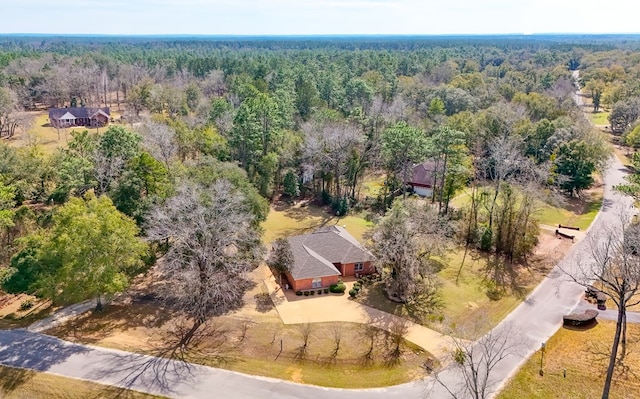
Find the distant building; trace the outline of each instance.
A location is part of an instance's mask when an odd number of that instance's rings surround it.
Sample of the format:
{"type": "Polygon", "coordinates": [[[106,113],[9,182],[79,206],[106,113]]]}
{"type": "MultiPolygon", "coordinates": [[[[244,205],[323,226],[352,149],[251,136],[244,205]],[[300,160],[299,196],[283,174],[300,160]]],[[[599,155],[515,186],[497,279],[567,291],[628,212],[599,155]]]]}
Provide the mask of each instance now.
{"type": "Polygon", "coordinates": [[[435,163],[431,160],[418,164],[413,167],[412,176],[408,184],[412,187],[415,194],[424,197],[431,197],[433,194],[433,188],[435,172],[435,163]]]}
{"type": "Polygon", "coordinates": [[[294,291],[328,287],[338,282],[341,276],[358,276],[375,273],[375,269],[372,263],[374,256],[341,226],[331,226],[319,229],[309,234],[294,236],[288,238],[294,257],[294,262],[289,273],[287,274],[287,278],[294,291]]]}
{"type": "Polygon", "coordinates": [[[101,127],[107,125],[110,119],[110,111],[108,107],[98,108],[78,107],[80,108],[53,108],[49,109],[49,119],[51,126],[58,128],[75,127],[79,126],[88,127],[101,127]]]}

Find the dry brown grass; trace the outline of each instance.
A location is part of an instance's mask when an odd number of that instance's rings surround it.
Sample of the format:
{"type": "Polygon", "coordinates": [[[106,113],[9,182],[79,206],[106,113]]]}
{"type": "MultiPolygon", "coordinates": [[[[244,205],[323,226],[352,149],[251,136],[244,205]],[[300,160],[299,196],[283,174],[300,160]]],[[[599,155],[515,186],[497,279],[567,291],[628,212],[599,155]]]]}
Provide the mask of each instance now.
{"type": "MultiPolygon", "coordinates": [[[[405,342],[402,355],[399,359],[392,358],[387,333],[376,328],[373,349],[370,357],[366,356],[371,343],[367,336],[368,326],[352,323],[312,323],[308,347],[302,350],[303,343],[300,325],[283,325],[274,310],[267,308],[250,317],[243,313],[212,319],[206,328],[207,332],[186,356],[189,361],[255,375],[286,379],[309,384],[346,388],[366,388],[388,386],[411,381],[421,376],[421,365],[431,356],[412,344],[405,342]],[[340,349],[334,354],[333,330],[338,325],[342,326],[340,349]]],[[[46,332],[70,341],[158,355],[175,336],[171,332],[179,319],[171,310],[162,307],[152,301],[140,301],[130,304],[111,305],[103,313],[88,313],[58,328],[46,332]]],[[[257,307],[260,301],[256,300],[253,306],[257,307]]]]}
{"type": "Polygon", "coordinates": [[[0,328],[7,328],[24,327],[39,319],[47,316],[53,309],[50,301],[37,298],[31,295],[23,294],[8,294],[0,291],[0,328]],[[28,308],[21,308],[26,302],[30,302],[32,306],[28,308]]]}
{"type": "Polygon", "coordinates": [[[95,383],[27,370],[0,366],[0,397],[4,399],[86,399],[94,398],[115,397],[126,399],[148,399],[161,397],[123,389],[111,387],[95,383]]]}
{"type": "MultiPolygon", "coordinates": [[[[602,321],[590,330],[571,330],[562,328],[547,342],[544,358],[544,377],[539,376],[541,353],[537,352],[527,361],[499,395],[498,399],[532,398],[547,399],[588,399],[601,396],[616,322],[602,321]],[[567,373],[566,379],[563,376],[563,368],[567,373]]],[[[618,364],[614,377],[610,398],[640,398],[640,326],[634,324],[628,326],[628,354],[624,361],[618,364]]]]}
{"type": "MultiPolygon", "coordinates": [[[[48,155],[53,153],[59,148],[65,148],[72,137],[70,132],[88,130],[95,131],[95,129],[82,127],[65,128],[57,129],[49,125],[48,114],[47,110],[27,112],[33,117],[33,127],[26,133],[19,130],[11,139],[7,141],[9,145],[17,148],[27,146],[37,146],[41,152],[48,155]]],[[[119,111],[112,111],[111,116],[116,122],[120,117],[119,111]]],[[[102,132],[107,128],[100,128],[99,131],[102,132]]]]}

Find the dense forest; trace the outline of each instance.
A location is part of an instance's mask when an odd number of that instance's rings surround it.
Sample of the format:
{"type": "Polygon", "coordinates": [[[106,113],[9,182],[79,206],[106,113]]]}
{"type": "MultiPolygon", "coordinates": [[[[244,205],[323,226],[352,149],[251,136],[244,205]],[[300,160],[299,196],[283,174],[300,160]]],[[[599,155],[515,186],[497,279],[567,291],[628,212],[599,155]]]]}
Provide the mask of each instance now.
{"type": "MultiPolygon", "coordinates": [[[[591,99],[594,110],[611,109],[610,128],[633,146],[639,146],[640,53],[634,52],[640,42],[634,36],[593,36],[240,38],[7,36],[0,39],[0,260],[5,289],[39,293],[64,303],[124,290],[130,278],[154,263],[155,253],[178,241],[168,226],[173,226],[186,237],[208,239],[206,234],[194,234],[204,219],[227,225],[204,209],[201,221],[183,217],[205,205],[217,206],[239,225],[256,232],[269,211],[269,203],[278,199],[311,198],[340,215],[363,211],[373,220],[387,214],[403,219],[393,200],[410,196],[407,184],[414,165],[428,160],[433,167],[433,193],[426,211],[407,206],[407,212],[428,213],[429,231],[515,262],[528,256],[537,241],[536,204],[578,197],[594,183],[594,173],[604,168],[610,154],[604,138],[588,122],[572,97],[579,86],[591,99]],[[110,107],[114,119],[108,128],[75,131],[54,151],[46,154],[30,136],[36,114],[52,107],[110,107]],[[382,189],[373,196],[361,189],[367,176],[383,176],[382,189]],[[464,207],[452,207],[451,200],[465,190],[470,199],[464,207]]],[[[257,234],[230,244],[244,255],[236,270],[214,267],[212,272],[239,275],[262,256],[257,234]]],[[[229,301],[227,289],[217,289],[211,301],[229,301]]],[[[239,254],[217,253],[219,265],[239,254]]],[[[198,264],[197,255],[185,261],[185,248],[176,261],[198,264]]],[[[382,256],[388,244],[378,239],[374,238],[382,256]]],[[[238,240],[244,235],[229,226],[238,240]]],[[[380,226],[395,225],[388,217],[380,226]]],[[[427,250],[416,242],[416,252],[427,250]]]]}

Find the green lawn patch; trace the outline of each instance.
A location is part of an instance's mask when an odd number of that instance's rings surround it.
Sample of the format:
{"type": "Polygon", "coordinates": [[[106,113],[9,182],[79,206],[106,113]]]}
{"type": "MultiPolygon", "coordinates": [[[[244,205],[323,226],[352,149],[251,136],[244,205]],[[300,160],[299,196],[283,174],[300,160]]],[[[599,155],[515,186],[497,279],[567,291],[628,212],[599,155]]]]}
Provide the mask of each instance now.
{"type": "Polygon", "coordinates": [[[293,206],[284,206],[276,208],[272,208],[266,220],[262,225],[264,230],[263,241],[268,244],[278,238],[307,233],[322,226],[338,225],[342,226],[357,239],[361,241],[364,233],[374,227],[372,223],[357,215],[350,215],[343,217],[338,217],[329,213],[327,209],[312,205],[304,206],[297,205],[293,206]]]}
{"type": "MultiPolygon", "coordinates": [[[[444,331],[448,324],[453,323],[460,324],[472,317],[489,314],[490,319],[487,328],[496,324],[520,303],[524,294],[534,287],[532,283],[540,279],[522,279],[512,282],[516,285],[521,284],[521,290],[517,291],[506,289],[499,297],[489,295],[488,273],[493,273],[497,265],[493,265],[490,256],[472,250],[467,253],[463,265],[464,248],[459,248],[440,261],[445,267],[437,273],[442,285],[439,290],[439,299],[442,307],[430,309],[415,305],[400,304],[388,300],[384,294],[383,283],[378,283],[365,285],[357,299],[361,303],[387,312],[409,318],[418,323],[439,331],[444,331]]],[[[519,266],[512,266],[517,269],[516,274],[521,270],[519,266]]],[[[504,264],[498,267],[507,268],[504,264]]]]}
{"type": "Polygon", "coordinates": [[[585,114],[589,116],[588,117],[592,124],[597,125],[609,125],[610,122],[609,122],[608,118],[610,114],[610,112],[605,111],[603,112],[602,112],[595,113],[591,112],[585,114]]]}
{"type": "Polygon", "coordinates": [[[571,199],[565,208],[555,207],[548,204],[542,204],[536,216],[541,224],[556,226],[559,224],[570,226],[578,227],[582,230],[588,228],[597,215],[602,205],[603,197],[603,192],[601,189],[594,192],[585,194],[583,199],[571,199]]]}

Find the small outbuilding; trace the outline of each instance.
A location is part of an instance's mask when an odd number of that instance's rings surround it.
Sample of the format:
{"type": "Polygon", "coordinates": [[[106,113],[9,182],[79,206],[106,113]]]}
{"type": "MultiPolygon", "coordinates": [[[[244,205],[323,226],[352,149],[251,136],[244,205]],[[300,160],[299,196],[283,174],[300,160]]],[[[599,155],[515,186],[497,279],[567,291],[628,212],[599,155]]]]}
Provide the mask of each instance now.
{"type": "Polygon", "coordinates": [[[413,167],[411,180],[408,183],[412,188],[415,194],[422,197],[431,197],[433,194],[433,187],[436,168],[435,162],[428,160],[413,167]]]}

